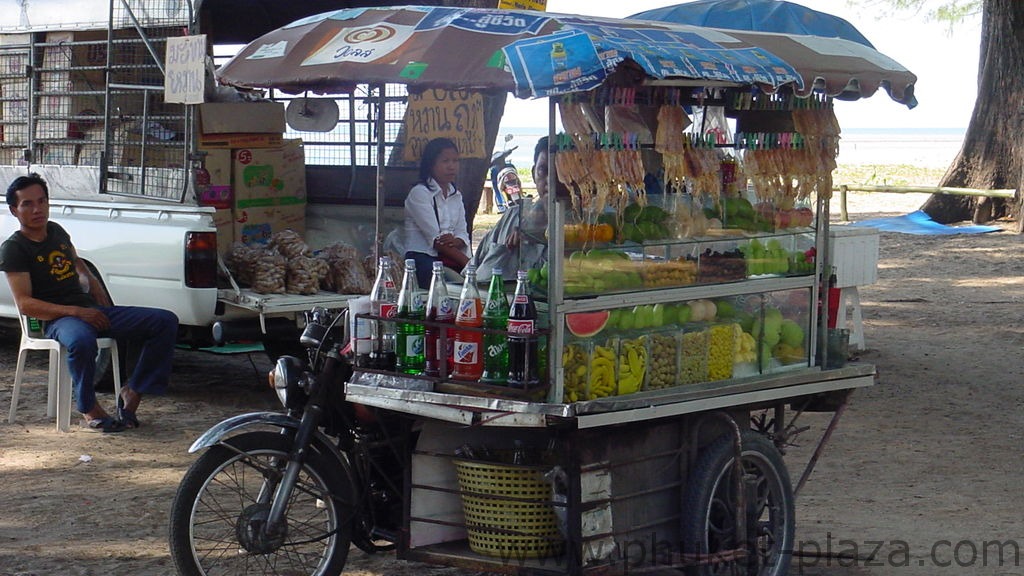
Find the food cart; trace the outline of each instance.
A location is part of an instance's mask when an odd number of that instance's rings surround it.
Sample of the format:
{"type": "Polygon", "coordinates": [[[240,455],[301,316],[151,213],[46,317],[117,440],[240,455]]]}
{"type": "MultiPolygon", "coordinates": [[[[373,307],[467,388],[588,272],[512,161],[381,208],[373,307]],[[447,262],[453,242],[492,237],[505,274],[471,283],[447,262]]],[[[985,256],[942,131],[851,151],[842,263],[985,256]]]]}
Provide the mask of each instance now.
{"type": "Polygon", "coordinates": [[[913,74],[869,48],[840,41],[519,11],[410,7],[343,11],[289,27],[252,43],[219,73],[232,85],[329,92],[360,82],[401,82],[409,86],[506,91],[549,99],[551,189],[565,184],[569,198],[546,197],[548,263],[534,274],[534,296],[547,324],[541,336],[546,361],[542,385],[524,389],[358,368],[345,388],[348,401],[412,417],[416,436],[404,466],[403,523],[395,545],[401,558],[503,573],[600,574],[688,567],[711,573],[743,567],[757,574],[785,574],[794,545],[795,500],[854,389],[874,383],[874,366],[846,363],[839,347],[830,347],[820,280],[827,275],[828,206],[839,132],[832,109],[833,99],[869,96],[881,85],[899,102],[913,103],[913,74]],[[781,455],[797,416],[812,409],[835,412],[795,489],[781,455]],[[716,112],[736,118],[735,133],[715,124],[716,112]],[[469,54],[452,55],[452,46],[478,46],[469,54]],[[646,126],[649,130],[614,132],[613,126],[646,126]],[[662,193],[646,190],[654,173],[662,193]]]}

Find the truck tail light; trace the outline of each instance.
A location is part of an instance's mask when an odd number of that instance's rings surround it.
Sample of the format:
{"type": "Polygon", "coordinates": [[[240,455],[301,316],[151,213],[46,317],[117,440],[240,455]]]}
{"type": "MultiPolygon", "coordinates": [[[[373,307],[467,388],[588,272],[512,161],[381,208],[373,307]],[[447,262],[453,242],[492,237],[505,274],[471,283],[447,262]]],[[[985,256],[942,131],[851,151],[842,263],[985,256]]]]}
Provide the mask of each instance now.
{"type": "Polygon", "coordinates": [[[186,236],[185,275],[185,283],[188,288],[216,288],[217,268],[217,244],[215,232],[188,232],[186,236]]]}

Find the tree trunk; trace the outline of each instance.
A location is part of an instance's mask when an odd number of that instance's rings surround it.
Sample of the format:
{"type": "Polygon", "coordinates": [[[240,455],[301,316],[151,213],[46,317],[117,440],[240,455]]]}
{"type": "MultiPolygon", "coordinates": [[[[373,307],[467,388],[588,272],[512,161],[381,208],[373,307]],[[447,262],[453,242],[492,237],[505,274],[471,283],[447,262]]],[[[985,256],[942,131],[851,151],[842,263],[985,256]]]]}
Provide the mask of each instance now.
{"type": "MultiPolygon", "coordinates": [[[[1018,189],[1017,200],[1008,200],[940,195],[932,195],[921,208],[937,222],[948,223],[970,219],[979,222],[1004,216],[1021,217],[1020,204],[1024,146],[1024,3],[1019,0],[984,0],[977,100],[962,148],[942,179],[940,186],[992,189],[1018,189]]],[[[948,84],[942,88],[951,91],[964,88],[948,84]]],[[[941,98],[941,93],[935,92],[932,97],[941,98]]]]}

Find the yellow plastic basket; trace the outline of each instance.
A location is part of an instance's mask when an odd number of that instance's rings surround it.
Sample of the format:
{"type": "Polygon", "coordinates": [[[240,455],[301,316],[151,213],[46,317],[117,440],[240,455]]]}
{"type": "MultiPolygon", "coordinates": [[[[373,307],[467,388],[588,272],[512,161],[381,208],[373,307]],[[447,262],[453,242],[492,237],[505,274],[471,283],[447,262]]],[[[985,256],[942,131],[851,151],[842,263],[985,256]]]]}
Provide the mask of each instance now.
{"type": "Polygon", "coordinates": [[[542,471],[530,467],[456,459],[455,463],[470,547],[475,552],[483,555],[507,558],[538,558],[562,554],[564,544],[551,503],[551,487],[543,478],[542,471]]]}

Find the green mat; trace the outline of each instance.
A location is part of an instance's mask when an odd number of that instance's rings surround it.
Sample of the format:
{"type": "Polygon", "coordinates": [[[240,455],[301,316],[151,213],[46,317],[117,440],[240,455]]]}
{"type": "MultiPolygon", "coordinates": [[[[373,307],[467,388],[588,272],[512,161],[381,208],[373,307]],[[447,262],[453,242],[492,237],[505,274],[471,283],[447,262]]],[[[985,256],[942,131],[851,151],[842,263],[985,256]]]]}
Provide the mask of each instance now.
{"type": "Polygon", "coordinates": [[[243,354],[257,352],[263,352],[264,350],[262,343],[256,342],[238,343],[227,344],[220,346],[213,346],[200,348],[196,349],[184,344],[177,345],[177,348],[188,350],[195,350],[217,354],[243,354]]]}

